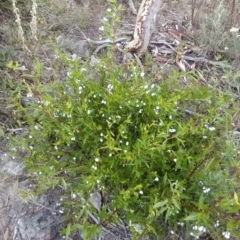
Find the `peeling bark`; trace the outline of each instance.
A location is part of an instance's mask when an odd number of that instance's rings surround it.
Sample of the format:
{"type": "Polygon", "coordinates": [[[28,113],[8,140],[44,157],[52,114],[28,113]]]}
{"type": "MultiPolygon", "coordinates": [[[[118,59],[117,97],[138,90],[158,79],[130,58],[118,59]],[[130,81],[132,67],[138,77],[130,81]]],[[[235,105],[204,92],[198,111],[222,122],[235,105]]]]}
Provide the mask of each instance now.
{"type": "Polygon", "coordinates": [[[160,8],[162,4],[162,0],[142,0],[142,2],[140,8],[138,12],[137,17],[134,33],[134,38],[132,41],[127,44],[127,50],[130,52],[136,53],[137,56],[141,56],[146,50],[150,42],[150,39],[154,29],[155,21],[157,13],[160,8]]]}

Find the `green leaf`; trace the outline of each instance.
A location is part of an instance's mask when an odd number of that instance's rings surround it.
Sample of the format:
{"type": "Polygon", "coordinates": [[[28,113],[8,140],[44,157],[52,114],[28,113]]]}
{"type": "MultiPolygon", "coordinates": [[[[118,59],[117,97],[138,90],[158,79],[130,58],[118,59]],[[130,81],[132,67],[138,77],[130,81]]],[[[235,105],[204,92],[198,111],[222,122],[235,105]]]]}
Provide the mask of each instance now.
{"type": "Polygon", "coordinates": [[[172,201],[175,206],[178,210],[180,210],[180,206],[178,201],[174,198],[172,198],[172,201]]]}
{"type": "Polygon", "coordinates": [[[200,213],[193,213],[191,214],[185,218],[183,219],[186,221],[192,221],[198,218],[199,214],[200,213]]]}
{"type": "Polygon", "coordinates": [[[156,203],[153,207],[154,209],[159,208],[167,204],[168,202],[167,198],[166,200],[156,203]]]}
{"type": "Polygon", "coordinates": [[[2,128],[0,128],[0,137],[4,137],[4,132],[2,128]]]}
{"type": "Polygon", "coordinates": [[[66,230],[66,234],[65,235],[66,239],[68,239],[71,232],[71,224],[70,222],[67,226],[66,230]]]}

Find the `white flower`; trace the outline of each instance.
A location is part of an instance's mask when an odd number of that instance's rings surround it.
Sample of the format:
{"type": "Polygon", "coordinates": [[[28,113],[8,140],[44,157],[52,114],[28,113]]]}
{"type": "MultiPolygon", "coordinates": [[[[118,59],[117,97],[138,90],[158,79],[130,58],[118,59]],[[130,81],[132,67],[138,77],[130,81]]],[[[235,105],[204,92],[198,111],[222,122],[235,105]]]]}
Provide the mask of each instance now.
{"type": "Polygon", "coordinates": [[[101,31],[104,31],[104,26],[102,26],[98,29],[101,31]]]}
{"type": "Polygon", "coordinates": [[[129,142],[126,142],[126,146],[130,145],[129,144],[129,142]]]}
{"type": "Polygon", "coordinates": [[[33,146],[29,146],[30,149],[33,150],[33,146]]]}
{"type": "Polygon", "coordinates": [[[155,182],[159,181],[159,178],[158,177],[155,177],[154,181],[157,181],[155,182]]]}
{"type": "Polygon", "coordinates": [[[112,11],[109,7],[107,10],[107,12],[111,12],[112,11]]]}
{"type": "Polygon", "coordinates": [[[202,226],[201,226],[197,228],[199,229],[198,230],[201,232],[206,232],[206,228],[202,226]]]}
{"type": "Polygon", "coordinates": [[[74,199],[76,198],[76,194],[74,192],[72,195],[73,200],[74,199]]]}
{"type": "Polygon", "coordinates": [[[177,159],[175,158],[172,160],[175,162],[177,162],[177,159]]]}
{"type": "Polygon", "coordinates": [[[207,135],[206,137],[204,134],[203,139],[207,139],[207,135]]]}
{"type": "Polygon", "coordinates": [[[171,127],[169,130],[170,133],[175,133],[176,131],[177,130],[171,127]]]}
{"type": "Polygon", "coordinates": [[[108,84],[107,89],[110,94],[112,93],[113,85],[112,84],[108,84]]]}
{"type": "Polygon", "coordinates": [[[143,193],[142,189],[141,191],[140,189],[139,194],[142,195],[143,193]]]}
{"type": "Polygon", "coordinates": [[[92,168],[95,170],[97,170],[97,166],[93,165],[92,164],[92,168]]]}
{"type": "Polygon", "coordinates": [[[211,131],[217,130],[216,129],[216,128],[212,126],[212,127],[207,128],[211,131]]]}
{"type": "Polygon", "coordinates": [[[172,120],[172,116],[170,114],[169,119],[172,120]]]}
{"type": "Polygon", "coordinates": [[[214,227],[218,227],[220,224],[218,219],[214,225],[214,227]]]}
{"type": "Polygon", "coordinates": [[[31,93],[27,93],[27,97],[32,97],[33,95],[31,93]]]}
{"type": "Polygon", "coordinates": [[[234,27],[233,26],[230,30],[230,32],[239,32],[239,29],[234,27]]]}
{"type": "Polygon", "coordinates": [[[36,125],[34,126],[35,130],[39,130],[39,129],[38,125],[36,125]]]}
{"type": "Polygon", "coordinates": [[[207,187],[203,186],[203,192],[206,193],[210,192],[211,189],[209,188],[205,188],[207,187]]]}
{"type": "Polygon", "coordinates": [[[140,75],[142,77],[144,77],[145,73],[143,72],[141,72],[140,75]]]}
{"type": "Polygon", "coordinates": [[[223,232],[222,235],[227,239],[231,238],[230,237],[230,232],[226,231],[227,232],[223,232]]]}
{"type": "Polygon", "coordinates": [[[75,137],[71,137],[71,140],[74,141],[75,141],[75,137]]]}
{"type": "Polygon", "coordinates": [[[102,100],[101,102],[102,104],[106,104],[106,100],[102,100]]]}
{"type": "Polygon", "coordinates": [[[108,22],[108,19],[105,17],[102,19],[107,22],[108,22]]]}
{"type": "Polygon", "coordinates": [[[99,162],[99,158],[96,157],[95,160],[95,162],[99,162]]]}

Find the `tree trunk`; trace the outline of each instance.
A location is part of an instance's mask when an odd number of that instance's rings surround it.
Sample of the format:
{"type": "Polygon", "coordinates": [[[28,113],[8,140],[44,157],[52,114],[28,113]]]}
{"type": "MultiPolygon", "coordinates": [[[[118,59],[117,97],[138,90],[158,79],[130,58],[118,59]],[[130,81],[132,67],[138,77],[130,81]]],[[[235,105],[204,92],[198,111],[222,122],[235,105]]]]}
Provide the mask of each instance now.
{"type": "Polygon", "coordinates": [[[138,12],[137,17],[134,33],[134,39],[130,42],[128,43],[127,48],[129,52],[135,53],[138,55],[136,56],[141,56],[146,50],[149,44],[151,36],[153,32],[155,23],[156,16],[159,9],[162,4],[162,0],[142,0],[142,2],[138,12]]]}

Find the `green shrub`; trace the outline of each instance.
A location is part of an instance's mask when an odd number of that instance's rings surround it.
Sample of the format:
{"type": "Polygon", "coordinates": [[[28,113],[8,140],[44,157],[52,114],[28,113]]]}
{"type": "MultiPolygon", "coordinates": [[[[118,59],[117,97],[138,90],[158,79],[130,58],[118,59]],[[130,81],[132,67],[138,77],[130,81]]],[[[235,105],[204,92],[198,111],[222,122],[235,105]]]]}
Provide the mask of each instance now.
{"type": "MultiPolygon", "coordinates": [[[[237,225],[233,218],[229,218],[233,212],[240,209],[239,204],[233,200],[234,184],[228,170],[233,161],[234,150],[231,143],[231,139],[227,140],[227,133],[231,123],[230,112],[224,107],[229,100],[228,96],[200,85],[193,73],[187,74],[188,84],[184,87],[178,82],[182,77],[179,72],[157,85],[152,83],[152,75],[143,77],[136,66],[132,66],[132,75],[125,74],[125,69],[114,64],[108,59],[102,59],[96,67],[95,74],[91,75],[89,67],[81,66],[77,60],[66,60],[70,70],[64,83],[54,82],[46,87],[42,85],[34,86],[38,92],[39,104],[34,103],[27,108],[17,107],[29,127],[29,132],[21,137],[16,144],[28,153],[24,160],[27,171],[31,174],[34,183],[34,191],[39,194],[57,186],[62,186],[65,217],[68,227],[63,233],[67,235],[77,229],[81,229],[85,240],[95,236],[101,228],[111,222],[118,222],[120,217],[129,225],[134,236],[138,239],[142,236],[155,234],[161,240],[168,228],[158,227],[167,225],[174,232],[185,222],[187,234],[196,236],[206,231],[218,237],[228,229],[237,230],[237,225]],[[96,190],[100,190],[105,200],[100,213],[95,209],[89,200],[90,193],[96,190]],[[99,218],[100,224],[90,224],[88,220],[89,211],[99,218]],[[219,221],[221,227],[214,228],[215,221],[219,221]]],[[[31,87],[27,85],[28,94],[31,94],[31,87]]]]}

